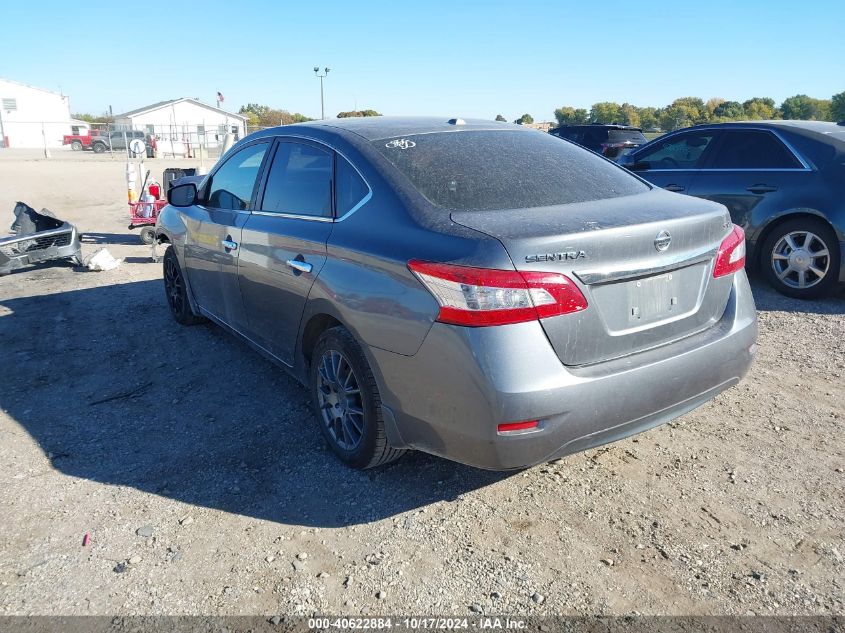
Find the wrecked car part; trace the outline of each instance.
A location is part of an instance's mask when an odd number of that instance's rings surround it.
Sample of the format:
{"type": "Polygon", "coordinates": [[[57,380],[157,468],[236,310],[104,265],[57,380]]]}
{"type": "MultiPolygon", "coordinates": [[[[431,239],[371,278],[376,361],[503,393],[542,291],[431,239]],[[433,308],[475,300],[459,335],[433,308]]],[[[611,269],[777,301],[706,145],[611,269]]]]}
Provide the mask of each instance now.
{"type": "Polygon", "coordinates": [[[17,202],[14,211],[15,219],[11,227],[14,234],[8,237],[0,238],[0,276],[25,266],[56,259],[69,259],[75,265],[81,265],[80,249],[81,245],[79,232],[74,225],[54,217],[45,208],[39,213],[23,202],[17,202]]]}

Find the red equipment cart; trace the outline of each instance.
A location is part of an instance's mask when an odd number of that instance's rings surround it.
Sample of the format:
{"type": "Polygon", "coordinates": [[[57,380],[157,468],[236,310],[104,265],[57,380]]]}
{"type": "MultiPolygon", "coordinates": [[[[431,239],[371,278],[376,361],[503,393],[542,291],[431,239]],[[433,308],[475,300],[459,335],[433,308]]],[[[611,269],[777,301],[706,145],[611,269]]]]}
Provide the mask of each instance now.
{"type": "Polygon", "coordinates": [[[147,202],[143,201],[129,202],[130,223],[128,227],[131,231],[137,228],[141,228],[140,236],[141,240],[144,244],[152,244],[155,238],[155,226],[158,215],[161,209],[167,205],[167,200],[156,200],[147,202]]]}

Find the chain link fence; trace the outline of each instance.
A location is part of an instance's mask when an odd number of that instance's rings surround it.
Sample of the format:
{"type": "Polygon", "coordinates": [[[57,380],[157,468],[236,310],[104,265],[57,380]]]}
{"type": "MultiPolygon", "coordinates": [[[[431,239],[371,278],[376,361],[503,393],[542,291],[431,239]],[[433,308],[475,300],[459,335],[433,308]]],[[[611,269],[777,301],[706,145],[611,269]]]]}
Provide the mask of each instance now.
{"type": "MultiPolygon", "coordinates": [[[[94,123],[88,126],[71,124],[67,122],[34,122],[6,121],[0,133],[0,149],[40,149],[51,152],[60,151],[135,156],[133,142],[136,138],[144,143],[143,152],[150,158],[166,158],[177,157],[218,159],[224,150],[242,138],[242,131],[238,126],[222,124],[214,125],[188,124],[168,125],[145,125],[129,127],[94,123]]],[[[265,128],[249,127],[247,133],[265,128]]]]}

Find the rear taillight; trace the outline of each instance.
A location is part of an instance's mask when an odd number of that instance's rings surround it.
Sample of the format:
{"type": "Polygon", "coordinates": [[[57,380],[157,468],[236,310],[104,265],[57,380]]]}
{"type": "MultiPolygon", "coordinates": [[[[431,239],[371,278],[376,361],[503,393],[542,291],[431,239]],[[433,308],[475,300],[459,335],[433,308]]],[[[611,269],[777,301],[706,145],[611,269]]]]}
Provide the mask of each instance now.
{"type": "Polygon", "coordinates": [[[437,320],[444,323],[474,327],[511,324],[535,320],[580,311],[587,307],[586,299],[576,285],[567,277],[557,273],[512,271],[458,266],[413,260],[407,265],[438,301],[440,308],[437,320]]]}
{"type": "Polygon", "coordinates": [[[746,254],[745,237],[743,229],[736,225],[733,225],[733,229],[729,235],[724,239],[719,248],[717,255],[713,272],[713,276],[717,278],[733,273],[744,267],[746,254]]]}
{"type": "Polygon", "coordinates": [[[608,150],[615,150],[612,152],[614,156],[615,155],[624,148],[627,147],[627,144],[623,142],[624,143],[605,143],[601,144],[601,154],[608,156],[608,150]]]}

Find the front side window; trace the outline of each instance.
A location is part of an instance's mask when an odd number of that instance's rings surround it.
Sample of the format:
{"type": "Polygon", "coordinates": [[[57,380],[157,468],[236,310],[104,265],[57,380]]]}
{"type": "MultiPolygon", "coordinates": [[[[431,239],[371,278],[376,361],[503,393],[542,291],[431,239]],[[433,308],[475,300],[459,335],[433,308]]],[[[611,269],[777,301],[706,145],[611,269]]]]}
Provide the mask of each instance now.
{"type": "Polygon", "coordinates": [[[703,131],[699,132],[692,132],[676,135],[664,141],[659,141],[636,156],[636,163],[645,163],[644,168],[649,169],[695,169],[700,168],[705,151],[713,141],[716,134],[712,131],[703,131]]]}
{"type": "Polygon", "coordinates": [[[718,169],[801,169],[802,165],[790,150],[772,133],[760,130],[743,130],[736,129],[725,131],[723,140],[716,153],[712,162],[711,168],[718,169]]]}
{"type": "Polygon", "coordinates": [[[214,208],[232,210],[246,210],[250,203],[262,161],[268,147],[268,143],[259,143],[245,148],[232,156],[214,173],[209,184],[207,199],[207,206],[214,208]]]}
{"type": "Polygon", "coordinates": [[[332,217],[332,184],[333,158],[331,153],[310,145],[291,142],[283,142],[279,144],[271,165],[260,210],[269,212],[322,217],[332,217]]]}

